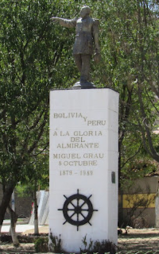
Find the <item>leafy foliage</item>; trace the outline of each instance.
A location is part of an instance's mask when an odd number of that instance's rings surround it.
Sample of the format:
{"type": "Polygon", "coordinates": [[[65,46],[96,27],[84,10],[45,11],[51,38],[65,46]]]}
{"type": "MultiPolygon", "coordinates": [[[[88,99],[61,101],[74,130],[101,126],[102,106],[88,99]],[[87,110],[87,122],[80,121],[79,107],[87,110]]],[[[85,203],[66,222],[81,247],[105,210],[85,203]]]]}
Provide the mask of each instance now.
{"type": "Polygon", "coordinates": [[[87,241],[87,236],[85,236],[82,240],[83,246],[84,244],[84,249],[80,249],[80,253],[86,253],[90,254],[97,253],[102,254],[106,253],[115,254],[116,252],[116,248],[115,244],[114,244],[111,242],[107,240],[105,240],[101,241],[101,242],[97,240],[98,241],[92,241],[91,238],[89,244],[87,241]]]}
{"type": "MultiPolygon", "coordinates": [[[[142,175],[140,170],[135,171],[132,165],[139,160],[146,161],[152,158],[159,162],[158,147],[158,136],[153,132],[158,128],[159,92],[159,81],[158,18],[159,10],[157,1],[141,0],[118,0],[110,0],[106,1],[96,0],[81,1],[77,0],[58,0],[52,1],[48,0],[34,1],[29,0],[23,1],[1,0],[0,5],[0,84],[0,157],[0,179],[3,184],[5,194],[10,196],[16,184],[39,179],[47,179],[48,158],[49,102],[49,89],[55,89],[68,88],[78,79],[79,75],[73,61],[72,52],[75,30],[63,28],[50,22],[51,16],[70,18],[77,16],[82,5],[86,4],[91,7],[94,18],[100,18],[100,37],[102,61],[97,67],[92,61],[92,80],[99,87],[109,87],[118,91],[120,95],[119,136],[119,173],[120,180],[126,178],[132,179],[142,175]]],[[[0,223],[4,214],[3,208],[6,199],[5,195],[0,206],[0,223]]],[[[153,169],[149,167],[145,172],[153,169]]]]}
{"type": "Polygon", "coordinates": [[[41,252],[45,252],[43,253],[48,252],[48,238],[40,237],[36,239],[35,242],[35,249],[36,253],[41,252]]]}
{"type": "Polygon", "coordinates": [[[40,1],[33,1],[29,0],[20,2],[18,1],[7,1],[3,0],[0,4],[0,21],[1,25],[0,38],[0,67],[1,71],[0,76],[0,137],[1,154],[0,169],[0,179],[4,187],[4,196],[0,208],[0,223],[3,219],[4,213],[12,192],[15,186],[19,182],[26,182],[29,178],[29,182],[33,179],[43,179],[44,169],[48,171],[48,154],[49,108],[49,89],[56,88],[67,87],[70,78],[66,73],[73,77],[70,73],[74,73],[74,69],[68,63],[68,57],[72,40],[72,36],[68,35],[68,39],[65,43],[66,31],[62,34],[60,28],[51,24],[50,17],[56,12],[60,14],[58,1],[54,2],[44,0],[40,1]]]}
{"type": "Polygon", "coordinates": [[[61,238],[60,234],[59,237],[53,235],[52,232],[50,232],[49,237],[49,249],[52,253],[53,252],[59,253],[64,252],[62,253],[66,252],[62,249],[61,242],[61,238]]]}

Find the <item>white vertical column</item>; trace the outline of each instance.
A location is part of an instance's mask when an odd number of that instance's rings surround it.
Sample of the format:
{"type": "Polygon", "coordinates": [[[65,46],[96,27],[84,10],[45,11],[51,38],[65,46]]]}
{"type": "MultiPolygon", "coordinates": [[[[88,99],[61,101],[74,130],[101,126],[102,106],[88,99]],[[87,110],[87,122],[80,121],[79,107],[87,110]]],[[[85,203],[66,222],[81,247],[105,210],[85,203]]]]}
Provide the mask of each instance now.
{"type": "Polygon", "coordinates": [[[82,240],[87,234],[87,239],[98,240],[109,240],[117,244],[118,190],[118,97],[118,93],[110,89],[85,89],[81,90],[50,91],[50,190],[49,213],[49,226],[54,236],[60,236],[62,240],[62,245],[65,250],[71,252],[77,252],[82,246],[82,240]],[[81,223],[86,221],[85,225],[76,225],[81,223]],[[78,202],[77,196],[81,198],[78,202]],[[84,195],[85,199],[81,200],[84,195]]]}

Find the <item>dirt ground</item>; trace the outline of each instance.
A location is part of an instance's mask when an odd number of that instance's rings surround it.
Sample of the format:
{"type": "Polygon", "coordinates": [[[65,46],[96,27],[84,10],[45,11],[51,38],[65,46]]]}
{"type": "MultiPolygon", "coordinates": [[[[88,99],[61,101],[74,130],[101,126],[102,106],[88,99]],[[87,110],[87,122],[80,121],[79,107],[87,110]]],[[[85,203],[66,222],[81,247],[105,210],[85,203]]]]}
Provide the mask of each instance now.
{"type": "Polygon", "coordinates": [[[128,250],[136,251],[134,250],[138,251],[142,250],[143,251],[152,251],[151,253],[155,252],[156,253],[154,254],[159,253],[159,229],[151,228],[149,229],[128,229],[127,232],[123,229],[122,232],[123,232],[118,238],[118,250],[121,251],[130,251],[128,250]]]}
{"type": "MultiPolygon", "coordinates": [[[[159,254],[159,229],[152,228],[150,229],[127,229],[129,230],[122,229],[122,234],[119,235],[118,240],[118,252],[122,254],[127,252],[132,251],[131,253],[134,253],[138,251],[144,251],[148,253],[152,253],[159,254]],[[146,251],[151,251],[149,252],[146,251]]],[[[17,253],[31,253],[35,252],[34,245],[34,243],[22,243],[21,242],[20,247],[16,248],[11,244],[6,242],[1,242],[0,245],[0,252],[3,253],[10,253],[8,252],[17,253]]],[[[49,227],[45,226],[44,227],[40,227],[40,234],[42,234],[46,235],[48,232],[48,228],[49,227]]],[[[33,233],[33,230],[27,230],[22,234],[27,236],[30,235],[30,237],[33,233]]]]}

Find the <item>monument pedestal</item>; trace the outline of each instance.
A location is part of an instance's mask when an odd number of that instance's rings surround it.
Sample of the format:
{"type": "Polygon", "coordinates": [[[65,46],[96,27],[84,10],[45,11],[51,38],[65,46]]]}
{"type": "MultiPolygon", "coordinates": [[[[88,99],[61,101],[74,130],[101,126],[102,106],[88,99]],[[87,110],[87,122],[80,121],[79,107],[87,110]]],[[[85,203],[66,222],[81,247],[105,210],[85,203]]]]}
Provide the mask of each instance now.
{"type": "Polygon", "coordinates": [[[118,97],[118,93],[110,89],[84,89],[82,90],[56,90],[50,92],[50,175],[49,220],[49,228],[53,235],[61,238],[63,249],[68,252],[79,252],[80,248],[84,248],[82,240],[86,235],[88,244],[90,240],[97,241],[108,240],[116,244],[117,240],[118,195],[118,97]]]}

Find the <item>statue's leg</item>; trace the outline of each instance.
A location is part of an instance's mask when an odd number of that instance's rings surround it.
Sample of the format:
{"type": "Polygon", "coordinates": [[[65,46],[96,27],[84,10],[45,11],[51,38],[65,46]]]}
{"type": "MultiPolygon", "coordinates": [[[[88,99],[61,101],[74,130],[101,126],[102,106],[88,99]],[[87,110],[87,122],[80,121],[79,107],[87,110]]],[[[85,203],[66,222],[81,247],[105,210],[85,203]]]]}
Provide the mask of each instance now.
{"type": "Polygon", "coordinates": [[[81,73],[82,65],[82,59],[80,54],[74,54],[74,59],[79,72],[81,73]]]}
{"type": "Polygon", "coordinates": [[[85,81],[85,82],[89,81],[90,77],[90,65],[91,55],[85,54],[87,55],[81,55],[82,61],[81,76],[81,81],[85,81]]]}

